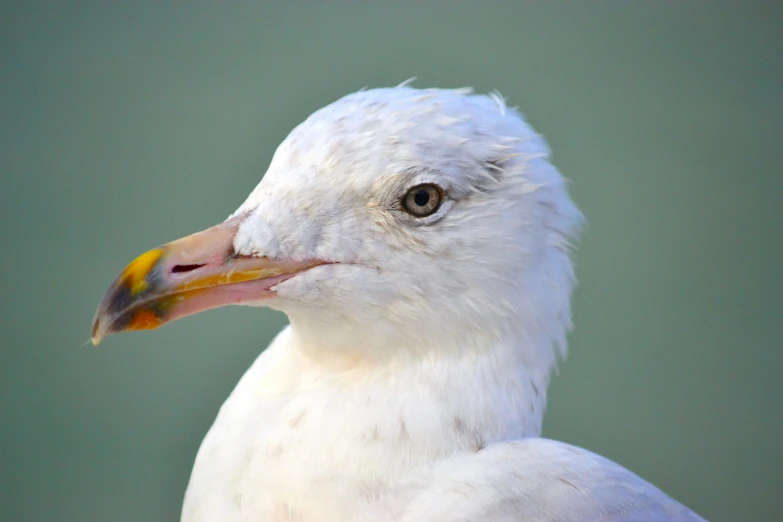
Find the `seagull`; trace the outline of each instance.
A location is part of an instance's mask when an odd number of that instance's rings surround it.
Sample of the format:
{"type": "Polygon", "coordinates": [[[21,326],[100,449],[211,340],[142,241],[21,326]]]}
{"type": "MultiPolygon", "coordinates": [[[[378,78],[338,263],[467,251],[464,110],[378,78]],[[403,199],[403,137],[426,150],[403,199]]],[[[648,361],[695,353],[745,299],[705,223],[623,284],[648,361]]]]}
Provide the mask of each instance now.
{"type": "Polygon", "coordinates": [[[567,350],[566,335],[572,326],[570,304],[575,281],[572,255],[584,218],[568,193],[567,181],[550,162],[547,144],[499,94],[476,95],[469,89],[417,89],[405,84],[397,87],[361,90],[318,110],[293,130],[277,149],[265,175],[243,204],[223,223],[141,254],[122,271],[99,304],[91,330],[94,345],[110,333],[151,329],[192,314],[224,305],[266,306],[286,313],[290,323],[254,361],[219,411],[196,456],[182,508],[182,522],[341,522],[702,521],[700,516],[627,469],[585,449],[540,437],[550,375],[567,350]]]}

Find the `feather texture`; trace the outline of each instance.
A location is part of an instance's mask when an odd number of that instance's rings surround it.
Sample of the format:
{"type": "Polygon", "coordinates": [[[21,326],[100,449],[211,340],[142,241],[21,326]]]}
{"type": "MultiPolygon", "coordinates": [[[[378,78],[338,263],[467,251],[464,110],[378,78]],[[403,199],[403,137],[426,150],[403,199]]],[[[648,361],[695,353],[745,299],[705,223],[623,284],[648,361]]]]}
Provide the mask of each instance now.
{"type": "Polygon", "coordinates": [[[584,450],[540,438],[550,374],[566,352],[566,335],[571,326],[570,300],[575,281],[571,255],[584,221],[569,195],[566,181],[549,161],[548,145],[500,95],[478,96],[467,90],[413,89],[406,83],[396,88],[362,90],[315,112],[280,145],[263,180],[233,216],[241,218],[233,248],[240,255],[329,261],[276,285],[274,298],[256,303],[284,311],[292,322],[258,358],[226,401],[198,453],[181,515],[184,522],[475,521],[700,521],[696,515],[626,469],[584,450]],[[434,214],[417,219],[400,204],[408,190],[423,183],[440,186],[445,199],[434,214]]]}

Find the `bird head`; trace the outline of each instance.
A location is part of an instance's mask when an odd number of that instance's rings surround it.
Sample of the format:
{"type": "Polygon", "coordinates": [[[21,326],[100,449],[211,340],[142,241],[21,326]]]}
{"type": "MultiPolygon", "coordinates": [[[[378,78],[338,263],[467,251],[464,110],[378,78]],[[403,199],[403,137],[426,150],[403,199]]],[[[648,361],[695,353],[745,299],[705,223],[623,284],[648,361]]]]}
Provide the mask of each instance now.
{"type": "Polygon", "coordinates": [[[93,324],[93,342],[97,344],[108,333],[153,328],[194,313],[229,304],[262,305],[286,312],[299,336],[335,350],[425,353],[431,347],[456,348],[514,331],[520,335],[545,336],[555,345],[565,346],[564,337],[570,325],[570,299],[574,278],[568,249],[577,236],[583,217],[568,195],[566,181],[548,161],[548,147],[515,110],[506,107],[501,97],[472,95],[468,90],[418,90],[406,86],[355,92],[318,111],[293,130],[277,150],[266,174],[244,203],[224,223],[144,253],[125,268],[100,303],[93,324]]]}

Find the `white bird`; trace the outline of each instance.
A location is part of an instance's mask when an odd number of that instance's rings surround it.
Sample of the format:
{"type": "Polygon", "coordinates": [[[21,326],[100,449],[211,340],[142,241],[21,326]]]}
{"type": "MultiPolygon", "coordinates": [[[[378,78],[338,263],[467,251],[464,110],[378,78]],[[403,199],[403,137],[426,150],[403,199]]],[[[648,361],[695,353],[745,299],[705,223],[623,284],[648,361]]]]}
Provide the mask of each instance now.
{"type": "Polygon", "coordinates": [[[469,90],[419,90],[405,86],[356,92],[314,113],[279,145],[266,175],[238,210],[222,224],[147,252],[128,265],[100,303],[93,326],[93,342],[116,331],[152,328],[186,315],[227,304],[263,305],[286,312],[291,322],[259,356],[222,407],[199,450],[185,496],[182,517],[183,522],[476,521],[698,521],[699,516],[623,467],[585,450],[540,437],[550,375],[566,348],[574,275],[570,252],[584,219],[567,193],[567,182],[550,162],[546,142],[498,96],[473,96],[469,90]]]}

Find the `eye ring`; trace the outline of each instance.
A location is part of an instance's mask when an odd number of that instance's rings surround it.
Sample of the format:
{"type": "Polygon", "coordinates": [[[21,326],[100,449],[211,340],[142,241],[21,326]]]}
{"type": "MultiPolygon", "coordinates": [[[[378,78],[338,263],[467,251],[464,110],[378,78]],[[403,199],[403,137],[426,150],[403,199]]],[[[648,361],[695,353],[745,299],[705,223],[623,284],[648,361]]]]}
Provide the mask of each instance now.
{"type": "Polygon", "coordinates": [[[423,218],[434,214],[442,205],[444,198],[444,192],[439,186],[432,184],[422,184],[410,188],[402,199],[401,203],[404,210],[413,216],[419,218],[423,218]]]}

